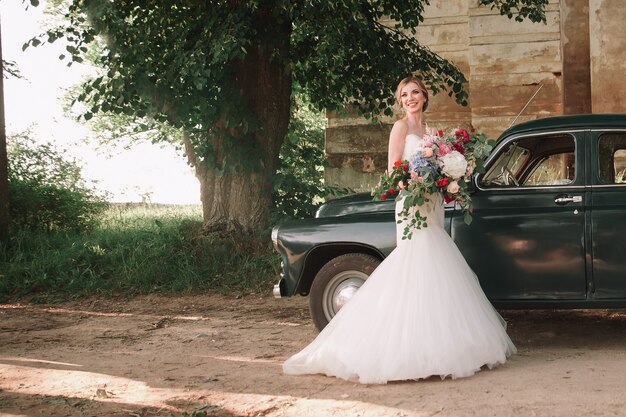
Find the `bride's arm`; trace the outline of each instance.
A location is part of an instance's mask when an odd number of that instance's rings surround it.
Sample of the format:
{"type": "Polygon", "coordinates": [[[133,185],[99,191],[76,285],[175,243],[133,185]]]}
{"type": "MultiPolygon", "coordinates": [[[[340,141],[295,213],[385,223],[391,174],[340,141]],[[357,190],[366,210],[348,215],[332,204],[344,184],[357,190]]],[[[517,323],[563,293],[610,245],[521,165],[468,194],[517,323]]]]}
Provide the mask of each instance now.
{"type": "Polygon", "coordinates": [[[407,123],[403,120],[399,120],[394,123],[391,131],[389,139],[388,158],[388,172],[391,172],[393,168],[394,162],[401,160],[404,149],[405,143],[405,139],[408,129],[407,123]]]}

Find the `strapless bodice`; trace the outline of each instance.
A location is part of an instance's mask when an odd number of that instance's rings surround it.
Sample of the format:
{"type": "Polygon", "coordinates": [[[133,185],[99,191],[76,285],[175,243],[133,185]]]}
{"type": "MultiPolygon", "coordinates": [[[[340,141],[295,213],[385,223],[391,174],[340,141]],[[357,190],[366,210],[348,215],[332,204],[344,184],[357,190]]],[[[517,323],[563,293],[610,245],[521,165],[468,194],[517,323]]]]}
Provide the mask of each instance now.
{"type": "Polygon", "coordinates": [[[415,134],[410,134],[405,137],[405,143],[402,156],[402,160],[409,160],[410,156],[414,154],[415,152],[423,147],[423,139],[419,136],[415,134]]]}

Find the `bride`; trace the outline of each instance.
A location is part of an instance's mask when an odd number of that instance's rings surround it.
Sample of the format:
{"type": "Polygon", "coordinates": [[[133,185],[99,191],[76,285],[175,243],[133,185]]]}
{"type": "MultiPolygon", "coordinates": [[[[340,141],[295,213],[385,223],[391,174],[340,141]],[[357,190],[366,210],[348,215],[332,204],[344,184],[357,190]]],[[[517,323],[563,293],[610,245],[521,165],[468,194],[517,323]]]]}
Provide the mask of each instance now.
{"type": "MultiPolygon", "coordinates": [[[[429,202],[419,207],[421,215],[427,217],[428,227],[415,231],[410,239],[402,241],[403,223],[397,225],[397,247],[370,276],[349,303],[344,306],[312,343],[283,363],[283,371],[287,374],[322,374],[365,383],[385,383],[389,381],[422,379],[434,376],[457,378],[470,376],[485,366],[491,368],[503,363],[516,349],[505,330],[506,324],[490,303],[483,292],[476,277],[443,227],[444,218],[443,199],[432,197],[429,202]]],[[[391,172],[394,161],[407,159],[422,147],[422,139],[427,128],[423,120],[423,113],[428,105],[428,93],[422,81],[414,77],[406,77],[397,86],[396,99],[406,113],[401,120],[396,121],[391,131],[389,141],[388,168],[391,172]]],[[[396,203],[396,218],[402,209],[402,200],[396,203]]]]}

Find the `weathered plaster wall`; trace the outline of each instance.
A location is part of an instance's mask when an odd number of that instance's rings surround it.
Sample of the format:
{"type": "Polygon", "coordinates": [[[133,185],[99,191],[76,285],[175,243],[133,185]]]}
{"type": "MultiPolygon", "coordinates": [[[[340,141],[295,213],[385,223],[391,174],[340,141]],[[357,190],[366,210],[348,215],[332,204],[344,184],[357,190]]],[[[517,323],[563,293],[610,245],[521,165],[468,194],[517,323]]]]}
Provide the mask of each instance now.
{"type": "Polygon", "coordinates": [[[626,113],[626,61],[625,57],[626,49],[626,27],[624,23],[626,19],[626,3],[622,0],[589,0],[589,19],[591,66],[592,113],[626,113]]]}
{"type": "Polygon", "coordinates": [[[469,17],[469,49],[472,125],[479,131],[485,132],[489,137],[496,137],[510,125],[539,87],[543,85],[540,91],[520,116],[516,122],[562,113],[562,87],[561,83],[562,61],[560,39],[560,17],[558,0],[551,0],[546,9],[547,24],[539,24],[528,21],[515,22],[486,7],[477,5],[477,0],[470,0],[469,17]]]}
{"type": "Polygon", "coordinates": [[[589,26],[590,22],[588,2],[579,0],[561,0],[561,42],[563,58],[563,114],[570,114],[591,113],[591,88],[590,37],[589,26]]]}

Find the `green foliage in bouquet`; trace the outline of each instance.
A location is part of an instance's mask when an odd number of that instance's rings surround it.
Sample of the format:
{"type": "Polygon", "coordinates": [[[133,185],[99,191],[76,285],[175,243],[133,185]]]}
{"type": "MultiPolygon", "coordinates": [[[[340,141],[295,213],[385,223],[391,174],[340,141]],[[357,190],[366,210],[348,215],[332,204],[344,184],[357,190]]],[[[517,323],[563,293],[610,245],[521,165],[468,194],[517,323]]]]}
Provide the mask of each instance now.
{"type": "Polygon", "coordinates": [[[403,198],[403,209],[398,215],[398,223],[406,223],[402,239],[411,239],[413,230],[427,227],[426,217],[420,213],[419,207],[434,199],[442,198],[445,203],[456,202],[464,212],[464,222],[469,225],[472,220],[472,211],[470,185],[473,172],[484,173],[484,161],[493,149],[494,141],[490,140],[482,133],[471,135],[463,129],[455,129],[449,132],[440,131],[424,134],[422,146],[408,160],[396,161],[391,173],[386,172],[382,175],[379,183],[372,192],[375,199],[384,200],[398,193],[397,198],[403,198]]]}

